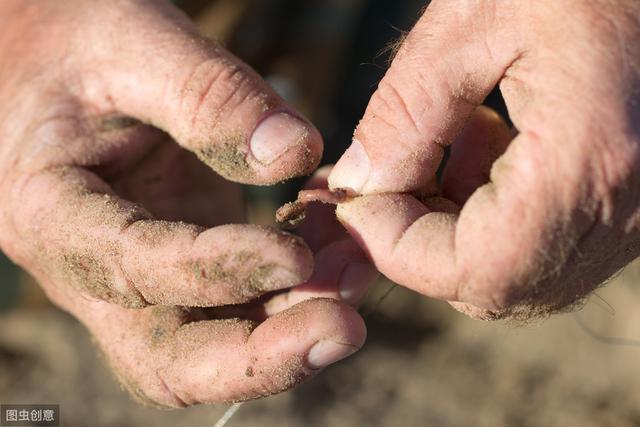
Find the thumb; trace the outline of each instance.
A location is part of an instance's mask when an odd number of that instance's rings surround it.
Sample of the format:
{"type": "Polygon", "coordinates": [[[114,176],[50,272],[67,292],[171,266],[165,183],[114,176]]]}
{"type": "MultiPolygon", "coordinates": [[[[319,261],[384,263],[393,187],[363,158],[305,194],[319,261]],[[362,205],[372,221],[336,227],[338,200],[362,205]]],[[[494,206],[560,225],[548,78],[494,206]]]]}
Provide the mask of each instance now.
{"type": "Polygon", "coordinates": [[[104,12],[117,24],[118,32],[106,36],[102,30],[96,30],[92,65],[101,64],[86,75],[91,75],[93,102],[166,130],[180,145],[190,150],[225,178],[243,183],[269,184],[308,173],[316,168],[322,154],[322,140],[317,130],[281,98],[249,67],[217,44],[200,36],[188,18],[167,2],[118,2],[117,10],[104,12]]]}
{"type": "Polygon", "coordinates": [[[352,145],[336,165],[329,179],[330,188],[349,188],[357,193],[408,192],[424,188],[435,174],[442,159],[444,146],[450,144],[471,114],[496,84],[516,55],[515,48],[502,41],[500,46],[494,47],[502,37],[502,23],[507,7],[486,11],[488,2],[474,2],[443,0],[434,0],[403,43],[390,68],[372,97],[362,120],[356,130],[352,145]]]}

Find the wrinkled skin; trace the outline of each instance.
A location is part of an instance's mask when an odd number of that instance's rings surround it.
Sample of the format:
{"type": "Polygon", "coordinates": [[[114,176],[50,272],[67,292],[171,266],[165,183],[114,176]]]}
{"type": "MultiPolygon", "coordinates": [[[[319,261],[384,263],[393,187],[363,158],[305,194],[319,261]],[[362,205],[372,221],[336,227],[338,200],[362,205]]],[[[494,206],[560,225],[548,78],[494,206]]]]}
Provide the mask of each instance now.
{"type": "Polygon", "coordinates": [[[486,318],[543,316],[574,304],[638,255],[640,182],[639,160],[640,106],[640,3],[634,0],[582,0],[560,1],[514,0],[434,0],[404,41],[368,107],[352,143],[328,179],[332,188],[348,188],[364,196],[339,206],[337,215],[383,273],[398,283],[429,296],[452,301],[455,307],[473,316],[486,318]],[[517,132],[511,133],[499,115],[478,105],[497,83],[500,87],[517,132]],[[443,158],[444,147],[454,142],[441,187],[434,175],[443,158]]]}
{"type": "MultiPolygon", "coordinates": [[[[245,224],[240,189],[235,183],[270,184],[315,170],[321,156],[322,144],[318,131],[275,94],[257,74],[219,46],[200,37],[186,17],[163,1],[5,0],[0,3],[0,248],[35,277],[52,300],[81,320],[90,329],[124,384],[140,399],[159,405],[182,406],[198,403],[248,399],[283,391],[361,347],[365,334],[364,324],[353,308],[339,300],[341,295],[354,305],[359,294],[351,288],[364,289],[375,277],[362,252],[354,243],[335,233],[336,241],[320,241],[309,229],[309,240],[321,243],[311,249],[298,237],[273,229],[245,224]],[[327,245],[338,245],[340,250],[322,251],[327,245]],[[314,274],[313,252],[317,252],[318,260],[314,274]]],[[[327,170],[312,179],[311,185],[326,186],[327,170]]]]}

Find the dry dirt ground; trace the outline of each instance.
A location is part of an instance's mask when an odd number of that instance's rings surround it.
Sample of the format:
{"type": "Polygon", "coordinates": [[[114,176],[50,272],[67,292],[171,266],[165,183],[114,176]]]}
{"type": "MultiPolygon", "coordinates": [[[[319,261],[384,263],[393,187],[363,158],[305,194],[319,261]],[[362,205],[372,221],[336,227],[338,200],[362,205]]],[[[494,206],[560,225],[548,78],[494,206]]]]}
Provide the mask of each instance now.
{"type": "MultiPolygon", "coordinates": [[[[445,305],[396,289],[368,319],[369,341],[358,355],[327,370],[321,376],[293,391],[272,398],[246,403],[228,426],[476,426],[480,427],[521,426],[640,426],[640,346],[605,344],[588,335],[580,326],[574,314],[560,315],[540,323],[524,327],[506,324],[473,321],[455,313],[445,305]]],[[[64,426],[147,426],[188,427],[213,426],[224,410],[225,406],[201,406],[185,410],[163,411],[140,408],[122,392],[96,351],[87,332],[73,319],[53,308],[15,309],[0,314],[0,403],[61,403],[64,426]]],[[[609,286],[597,291],[602,300],[594,297],[577,315],[588,327],[603,335],[640,340],[640,263],[625,269],[609,286]]],[[[380,283],[368,298],[374,302],[389,284],[380,283]]]]}

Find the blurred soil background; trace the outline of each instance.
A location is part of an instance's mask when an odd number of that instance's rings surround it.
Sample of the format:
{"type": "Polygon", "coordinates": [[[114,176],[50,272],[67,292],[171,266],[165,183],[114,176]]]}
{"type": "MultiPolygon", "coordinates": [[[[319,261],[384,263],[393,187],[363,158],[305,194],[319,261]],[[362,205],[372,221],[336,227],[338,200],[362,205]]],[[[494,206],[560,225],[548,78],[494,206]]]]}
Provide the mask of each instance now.
{"type": "MultiPolygon", "coordinates": [[[[446,305],[397,288],[381,301],[391,284],[382,280],[371,290],[364,308],[369,334],[367,344],[357,355],[337,364],[312,381],[286,394],[244,404],[228,426],[473,426],[484,427],[519,426],[640,426],[640,262],[629,266],[587,302],[583,310],[528,326],[472,321],[454,312],[446,305]],[[601,336],[621,338],[605,342],[601,336]]],[[[260,72],[286,98],[296,105],[319,127],[326,141],[325,163],[333,163],[349,143],[354,128],[387,65],[388,45],[413,25],[424,3],[415,1],[317,0],[184,0],[176,3],[192,16],[206,35],[217,39],[260,72]]],[[[212,426],[227,408],[223,405],[197,407],[173,412],[141,408],[120,389],[85,329],[75,320],[51,305],[35,283],[0,254],[0,403],[60,403],[64,426],[120,427],[137,426],[180,427],[212,426]]],[[[302,180],[271,188],[247,187],[249,215],[256,222],[270,222],[276,207],[293,197],[302,180]]],[[[498,93],[491,94],[486,103],[505,113],[498,93]]]]}

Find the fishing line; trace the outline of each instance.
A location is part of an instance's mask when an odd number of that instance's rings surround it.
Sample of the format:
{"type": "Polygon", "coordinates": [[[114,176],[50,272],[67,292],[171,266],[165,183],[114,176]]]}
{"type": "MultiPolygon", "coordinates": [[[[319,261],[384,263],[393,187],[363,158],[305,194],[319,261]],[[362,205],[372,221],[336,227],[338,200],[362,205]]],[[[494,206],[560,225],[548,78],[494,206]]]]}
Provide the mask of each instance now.
{"type": "MultiPolygon", "coordinates": [[[[231,405],[213,427],[224,427],[228,422],[236,413],[240,407],[244,402],[239,402],[231,405]]],[[[380,306],[389,296],[392,292],[397,286],[396,284],[391,284],[385,291],[378,300],[375,304],[361,314],[363,317],[367,317],[374,313],[380,306]]]]}
{"type": "Polygon", "coordinates": [[[640,340],[637,340],[619,337],[611,336],[606,336],[599,333],[590,328],[578,314],[574,312],[573,317],[574,319],[582,331],[590,337],[604,344],[621,346],[640,347],[640,340]]]}
{"type": "Polygon", "coordinates": [[[376,303],[371,306],[368,310],[364,310],[360,313],[362,317],[368,317],[373,314],[388,297],[392,292],[398,285],[394,283],[392,283],[388,288],[376,302],[376,303]]]}
{"type": "Polygon", "coordinates": [[[231,405],[217,422],[214,427],[224,427],[228,422],[235,414],[242,405],[245,402],[238,402],[231,405]]]}

